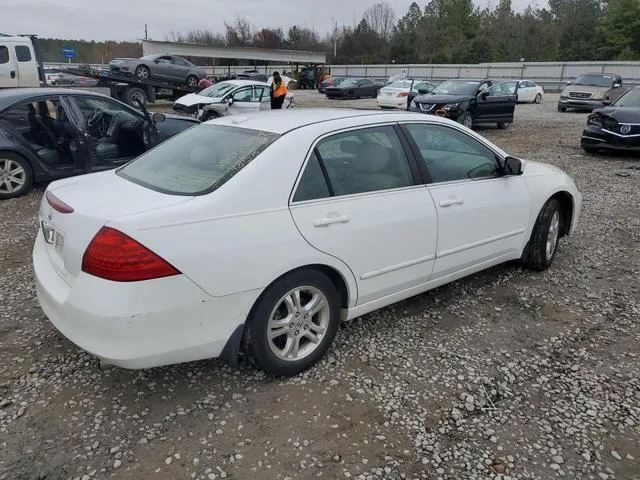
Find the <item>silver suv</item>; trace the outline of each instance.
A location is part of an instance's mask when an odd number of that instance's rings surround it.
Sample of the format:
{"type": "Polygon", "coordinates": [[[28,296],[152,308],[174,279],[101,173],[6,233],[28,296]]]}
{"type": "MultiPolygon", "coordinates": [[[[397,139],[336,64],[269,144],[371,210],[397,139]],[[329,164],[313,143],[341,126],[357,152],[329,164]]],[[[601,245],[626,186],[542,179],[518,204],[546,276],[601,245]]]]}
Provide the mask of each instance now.
{"type": "Polygon", "coordinates": [[[561,93],[560,99],[558,105],[558,111],[564,112],[569,108],[584,110],[591,110],[608,105],[624,93],[622,86],[622,79],[620,75],[608,73],[587,73],[579,76],[572,82],[568,80],[567,85],[561,93]]]}

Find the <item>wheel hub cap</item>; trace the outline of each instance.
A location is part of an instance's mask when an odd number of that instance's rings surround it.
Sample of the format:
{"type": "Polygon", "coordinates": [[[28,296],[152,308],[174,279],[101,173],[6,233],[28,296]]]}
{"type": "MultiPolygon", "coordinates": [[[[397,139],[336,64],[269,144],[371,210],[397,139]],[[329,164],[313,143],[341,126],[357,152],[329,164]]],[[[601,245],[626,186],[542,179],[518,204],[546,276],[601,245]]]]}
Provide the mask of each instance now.
{"type": "Polygon", "coordinates": [[[15,192],[23,186],[26,180],[26,173],[23,167],[17,162],[11,159],[0,159],[0,192],[9,193],[15,192]]]}
{"type": "Polygon", "coordinates": [[[267,330],[269,346],[271,350],[279,359],[287,361],[296,361],[308,356],[318,347],[324,337],[329,323],[330,313],[329,303],[325,295],[319,290],[313,287],[299,287],[290,291],[279,300],[270,317],[267,330]]]}
{"type": "Polygon", "coordinates": [[[560,220],[558,211],[555,211],[553,215],[551,220],[547,237],[546,248],[546,256],[547,260],[550,260],[554,253],[556,248],[559,232],[560,220]]]}

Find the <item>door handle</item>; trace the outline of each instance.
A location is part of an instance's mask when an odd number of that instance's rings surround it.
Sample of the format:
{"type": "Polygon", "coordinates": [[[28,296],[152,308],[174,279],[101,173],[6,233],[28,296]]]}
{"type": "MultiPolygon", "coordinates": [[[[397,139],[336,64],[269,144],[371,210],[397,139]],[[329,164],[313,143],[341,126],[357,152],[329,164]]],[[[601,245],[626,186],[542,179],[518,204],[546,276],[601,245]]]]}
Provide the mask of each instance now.
{"type": "Polygon", "coordinates": [[[462,205],[464,202],[464,200],[460,198],[450,198],[452,199],[444,200],[440,201],[439,205],[442,207],[448,207],[456,205],[462,205]]]}
{"type": "Polygon", "coordinates": [[[15,79],[16,76],[16,72],[14,71],[10,71],[10,77],[11,79],[15,79]]]}
{"type": "Polygon", "coordinates": [[[342,223],[347,223],[349,220],[348,216],[343,215],[341,216],[326,217],[318,219],[314,220],[314,227],[320,227],[327,226],[331,224],[342,223]]]}

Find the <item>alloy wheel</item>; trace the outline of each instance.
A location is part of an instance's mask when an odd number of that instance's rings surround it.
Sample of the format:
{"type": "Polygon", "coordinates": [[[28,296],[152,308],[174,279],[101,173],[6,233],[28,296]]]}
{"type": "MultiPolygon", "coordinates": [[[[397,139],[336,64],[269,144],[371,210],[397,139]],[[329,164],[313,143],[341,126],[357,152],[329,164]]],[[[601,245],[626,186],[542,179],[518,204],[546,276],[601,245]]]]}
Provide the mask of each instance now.
{"type": "Polygon", "coordinates": [[[323,292],[316,288],[309,286],[302,286],[291,290],[278,301],[269,318],[267,330],[269,346],[273,354],[283,361],[298,361],[308,356],[318,348],[328,329],[331,312],[329,301],[323,292]]]}
{"type": "Polygon", "coordinates": [[[556,210],[553,214],[550,224],[547,237],[546,248],[545,252],[547,260],[550,260],[553,256],[555,252],[557,244],[559,232],[560,220],[559,212],[556,210]]]}
{"type": "Polygon", "coordinates": [[[7,194],[16,192],[25,184],[27,175],[25,169],[17,161],[10,159],[4,159],[0,158],[0,193],[7,193],[7,194]]]}

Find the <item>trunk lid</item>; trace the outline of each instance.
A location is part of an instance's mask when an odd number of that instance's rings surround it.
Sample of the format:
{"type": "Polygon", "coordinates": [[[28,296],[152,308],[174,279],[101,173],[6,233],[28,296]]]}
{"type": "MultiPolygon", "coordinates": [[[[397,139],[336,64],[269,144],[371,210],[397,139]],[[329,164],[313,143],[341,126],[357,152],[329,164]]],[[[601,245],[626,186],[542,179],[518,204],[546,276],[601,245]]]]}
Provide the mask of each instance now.
{"type": "Polygon", "coordinates": [[[113,170],[52,182],[46,190],[73,209],[73,213],[61,213],[51,206],[45,195],[42,200],[39,212],[39,223],[42,235],[46,228],[47,234],[45,239],[48,256],[59,276],[70,285],[81,270],[82,258],[88,245],[100,228],[111,220],[153,209],[155,210],[189,201],[194,197],[169,195],[150,190],[120,177],[113,170]]]}

